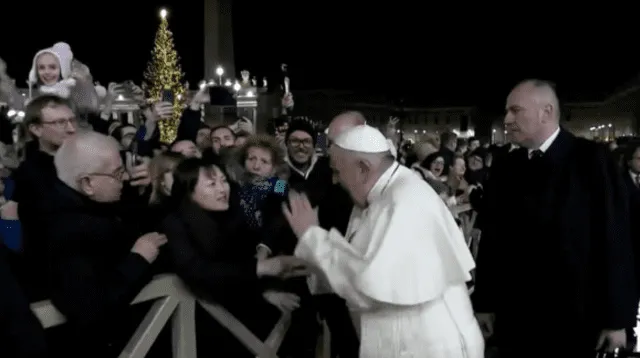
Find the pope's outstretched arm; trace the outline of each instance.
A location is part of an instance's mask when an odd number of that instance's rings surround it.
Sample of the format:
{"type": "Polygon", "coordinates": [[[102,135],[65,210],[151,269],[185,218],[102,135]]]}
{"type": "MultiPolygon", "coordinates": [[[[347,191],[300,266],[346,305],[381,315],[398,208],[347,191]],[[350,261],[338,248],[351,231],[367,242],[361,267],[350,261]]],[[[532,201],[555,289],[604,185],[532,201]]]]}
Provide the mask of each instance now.
{"type": "Polygon", "coordinates": [[[334,292],[354,306],[361,309],[368,309],[374,306],[374,302],[361,292],[353,285],[352,280],[366,265],[364,258],[358,253],[335,228],[328,231],[317,226],[313,226],[306,231],[300,239],[295,251],[295,255],[309,261],[320,269],[322,275],[328,282],[334,292]]]}
{"type": "Polygon", "coordinates": [[[321,270],[334,291],[355,307],[366,309],[379,304],[412,305],[428,302],[441,296],[450,285],[462,284],[470,278],[469,273],[474,264],[460,231],[445,206],[434,200],[431,204],[418,205],[409,201],[405,204],[394,202],[370,210],[357,231],[351,244],[335,230],[327,231],[315,226],[307,230],[300,238],[295,254],[311,262],[321,270]],[[418,219],[414,213],[416,209],[425,214],[418,219]]]}

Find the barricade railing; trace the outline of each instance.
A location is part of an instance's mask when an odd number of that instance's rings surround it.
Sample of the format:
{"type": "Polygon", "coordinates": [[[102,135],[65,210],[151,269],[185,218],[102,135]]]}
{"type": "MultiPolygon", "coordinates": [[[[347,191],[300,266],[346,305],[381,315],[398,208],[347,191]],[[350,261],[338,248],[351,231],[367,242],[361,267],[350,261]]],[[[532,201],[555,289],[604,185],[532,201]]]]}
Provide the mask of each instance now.
{"type": "MultiPolygon", "coordinates": [[[[171,319],[172,329],[172,349],[174,358],[197,358],[195,327],[195,308],[197,302],[217,321],[228,330],[251,352],[260,358],[277,358],[277,352],[285,336],[291,321],[290,315],[284,313],[265,341],[262,341],[221,305],[214,303],[197,299],[176,275],[158,275],[142,289],[131,304],[135,304],[155,300],[151,308],[140,324],[119,356],[121,358],[144,358],[167,323],[171,319]]],[[[32,310],[45,329],[64,324],[66,319],[49,300],[45,300],[31,304],[32,310]]],[[[326,356],[328,352],[328,340],[319,346],[318,356],[326,356]]],[[[457,214],[472,210],[470,205],[462,205],[452,208],[457,214]]],[[[324,327],[323,337],[330,340],[328,330],[324,327]]]]}
{"type": "MultiPolygon", "coordinates": [[[[145,286],[132,302],[134,304],[155,300],[151,308],[138,327],[119,357],[124,358],[140,358],[145,357],[165,325],[171,318],[172,330],[172,349],[174,358],[197,358],[195,327],[195,308],[197,302],[216,320],[233,334],[248,350],[260,358],[277,358],[277,352],[289,327],[291,319],[289,314],[283,314],[268,337],[264,342],[259,339],[228,311],[218,304],[197,299],[184,285],[182,281],[175,275],[161,275],[155,277],[150,283],[145,286]]],[[[45,329],[57,326],[65,323],[66,319],[49,300],[33,303],[30,307],[45,329]]]]}

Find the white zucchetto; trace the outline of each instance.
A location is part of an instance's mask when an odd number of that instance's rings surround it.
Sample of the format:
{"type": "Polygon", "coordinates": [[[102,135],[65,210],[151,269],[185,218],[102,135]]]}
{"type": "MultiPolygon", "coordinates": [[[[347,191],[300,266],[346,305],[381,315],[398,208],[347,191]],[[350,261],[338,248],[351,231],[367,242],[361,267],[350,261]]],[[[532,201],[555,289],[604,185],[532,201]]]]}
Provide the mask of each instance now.
{"type": "Polygon", "coordinates": [[[388,142],[384,135],[376,128],[366,125],[360,125],[349,129],[337,136],[334,142],[334,145],[346,150],[364,153],[379,153],[388,152],[391,150],[388,142]]]}

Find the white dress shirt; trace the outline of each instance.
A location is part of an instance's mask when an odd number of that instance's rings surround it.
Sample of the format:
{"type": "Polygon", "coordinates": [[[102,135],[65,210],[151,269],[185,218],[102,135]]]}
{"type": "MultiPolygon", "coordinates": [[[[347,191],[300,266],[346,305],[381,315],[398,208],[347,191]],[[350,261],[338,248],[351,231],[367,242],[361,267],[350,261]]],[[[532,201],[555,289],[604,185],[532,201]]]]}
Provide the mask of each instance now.
{"type": "Polygon", "coordinates": [[[551,136],[548,137],[542,144],[539,148],[529,148],[528,151],[528,155],[530,159],[532,155],[532,154],[535,150],[539,150],[543,153],[544,153],[548,150],[559,134],[560,132],[560,128],[558,127],[551,136]]]}

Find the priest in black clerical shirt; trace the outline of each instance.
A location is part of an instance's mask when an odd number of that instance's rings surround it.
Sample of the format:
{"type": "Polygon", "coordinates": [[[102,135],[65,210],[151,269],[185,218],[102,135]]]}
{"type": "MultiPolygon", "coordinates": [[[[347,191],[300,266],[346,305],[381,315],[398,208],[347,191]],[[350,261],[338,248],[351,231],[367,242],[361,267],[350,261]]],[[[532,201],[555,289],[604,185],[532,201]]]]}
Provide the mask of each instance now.
{"type": "Polygon", "coordinates": [[[507,98],[505,124],[510,142],[521,147],[507,155],[493,167],[485,192],[485,206],[477,267],[477,281],[473,299],[479,322],[488,336],[495,332],[502,352],[505,356],[536,357],[547,355],[585,357],[594,356],[596,350],[612,351],[626,344],[625,328],[634,326],[637,308],[628,208],[625,189],[618,169],[605,148],[593,142],[576,137],[559,127],[560,110],[553,86],[546,81],[528,80],[517,85],[507,98]]]}

